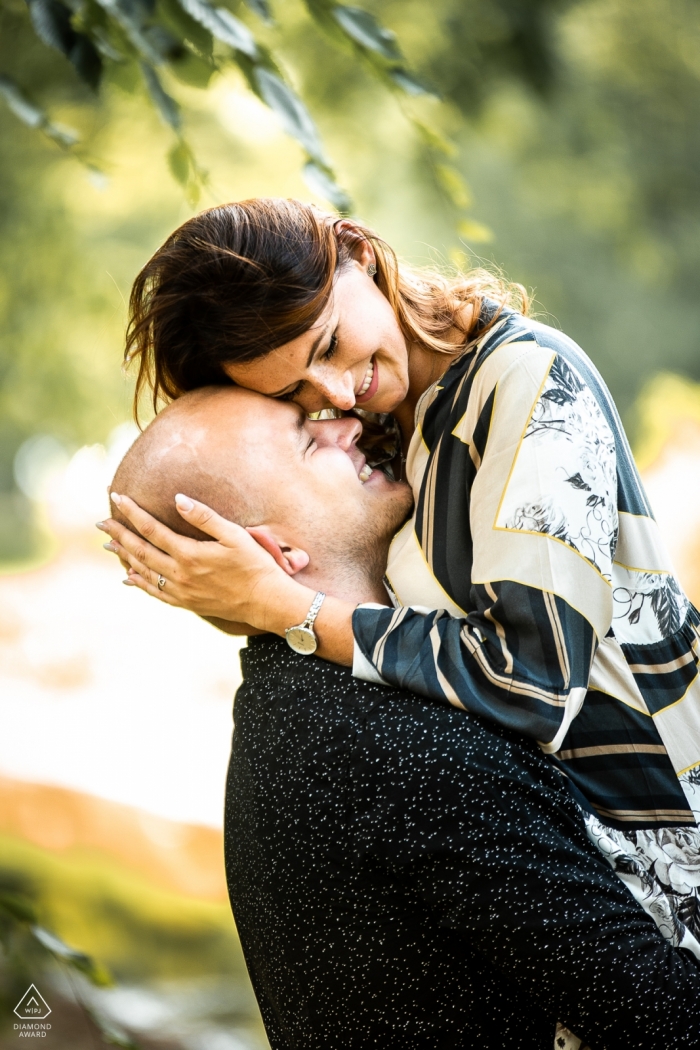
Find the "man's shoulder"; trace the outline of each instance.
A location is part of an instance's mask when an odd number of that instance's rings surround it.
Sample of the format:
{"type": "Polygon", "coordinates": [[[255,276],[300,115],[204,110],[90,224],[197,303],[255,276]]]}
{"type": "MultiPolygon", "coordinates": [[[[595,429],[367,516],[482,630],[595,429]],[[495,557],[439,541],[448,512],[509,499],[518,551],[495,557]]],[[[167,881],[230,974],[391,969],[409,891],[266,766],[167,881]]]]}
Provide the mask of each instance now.
{"type": "Polygon", "coordinates": [[[537,747],[499,726],[447,705],[422,698],[409,691],[364,681],[353,676],[351,669],[314,657],[301,656],[291,651],[283,639],[272,636],[255,637],[241,653],[243,683],[236,702],[236,724],[242,703],[258,723],[262,718],[267,732],[282,731],[304,721],[314,725],[314,737],[319,744],[332,736],[337,746],[343,737],[361,762],[402,771],[459,768],[483,769],[510,778],[550,773],[550,767],[537,747]]]}

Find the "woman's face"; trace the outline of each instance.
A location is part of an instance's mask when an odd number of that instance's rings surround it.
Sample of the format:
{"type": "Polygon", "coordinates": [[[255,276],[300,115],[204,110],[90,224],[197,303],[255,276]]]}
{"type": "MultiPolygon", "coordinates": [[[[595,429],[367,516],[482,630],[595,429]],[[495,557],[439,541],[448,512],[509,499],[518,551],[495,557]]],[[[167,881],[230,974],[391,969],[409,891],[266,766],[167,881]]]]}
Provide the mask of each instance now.
{"type": "Polygon", "coordinates": [[[293,401],[309,413],[333,406],[346,411],[356,405],[373,412],[390,412],[405,399],[408,389],[408,355],[406,342],[391,306],[367,272],[366,266],[373,256],[366,258],[348,264],[338,275],[330,301],[313,327],[302,335],[259,359],[246,364],[232,363],[224,365],[225,372],[237,385],[273,397],[293,401]]]}

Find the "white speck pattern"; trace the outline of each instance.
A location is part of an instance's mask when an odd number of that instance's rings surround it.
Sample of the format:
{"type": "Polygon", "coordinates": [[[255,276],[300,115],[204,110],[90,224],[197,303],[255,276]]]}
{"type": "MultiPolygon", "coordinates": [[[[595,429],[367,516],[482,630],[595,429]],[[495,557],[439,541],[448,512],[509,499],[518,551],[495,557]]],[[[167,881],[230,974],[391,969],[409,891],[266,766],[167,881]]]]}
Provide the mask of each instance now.
{"type": "Polygon", "coordinates": [[[391,688],[359,681],[346,668],[292,653],[281,639],[262,636],[242,651],[243,683],[236,696],[235,727],[227,787],[225,845],[229,892],[246,960],[273,1050],[347,1050],[366,1047],[501,1050],[552,1050],[558,1020],[573,1034],[564,1045],[606,1050],[676,1050],[700,1047],[700,969],[695,958],[665,941],[652,920],[631,896],[587,837],[581,814],[560,773],[544,758],[536,744],[477,717],[391,688]]]}

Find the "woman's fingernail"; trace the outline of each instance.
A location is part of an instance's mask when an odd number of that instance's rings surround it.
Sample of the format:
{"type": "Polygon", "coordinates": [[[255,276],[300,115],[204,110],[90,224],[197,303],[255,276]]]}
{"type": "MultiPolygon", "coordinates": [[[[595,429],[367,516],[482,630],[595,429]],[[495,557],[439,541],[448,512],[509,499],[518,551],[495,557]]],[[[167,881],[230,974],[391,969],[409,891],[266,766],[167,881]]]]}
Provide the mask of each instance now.
{"type": "Polygon", "coordinates": [[[121,496],[113,492],[110,497],[113,502],[114,502],[116,506],[119,506],[121,502],[121,496]]]}
{"type": "Polygon", "coordinates": [[[188,512],[194,509],[194,503],[190,498],[182,494],[176,494],[175,498],[175,502],[178,509],[183,511],[188,512]]]}
{"type": "Polygon", "coordinates": [[[104,523],[104,522],[101,521],[96,523],[96,528],[101,531],[106,532],[108,531],[104,523]]]}
{"type": "Polygon", "coordinates": [[[113,542],[109,542],[102,545],[104,549],[112,552],[116,552],[118,548],[117,547],[113,542]]]}
{"type": "Polygon", "coordinates": [[[130,587],[135,586],[135,585],[131,579],[127,578],[123,580],[122,581],[123,585],[130,587]]]}

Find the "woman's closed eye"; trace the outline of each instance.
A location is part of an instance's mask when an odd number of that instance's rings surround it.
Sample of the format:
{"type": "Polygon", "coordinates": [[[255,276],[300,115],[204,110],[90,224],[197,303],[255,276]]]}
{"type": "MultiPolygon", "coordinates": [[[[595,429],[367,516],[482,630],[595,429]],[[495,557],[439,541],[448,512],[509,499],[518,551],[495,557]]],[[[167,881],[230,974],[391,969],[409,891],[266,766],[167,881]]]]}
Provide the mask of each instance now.
{"type": "MultiPolygon", "coordinates": [[[[302,380],[291,390],[279,396],[275,399],[287,402],[292,401],[300,394],[306,382],[302,380]]],[[[325,352],[321,355],[321,360],[327,361],[333,357],[337,349],[338,343],[337,335],[334,332],[330,340],[329,345],[325,352]]]]}
{"type": "Polygon", "coordinates": [[[334,332],[330,340],[327,350],[323,353],[322,358],[324,360],[330,360],[334,355],[337,349],[338,344],[338,340],[337,336],[334,332]]]}
{"type": "Polygon", "coordinates": [[[286,402],[293,401],[301,391],[304,385],[304,381],[300,381],[293,389],[284,394],[280,395],[274,399],[286,402]]]}

